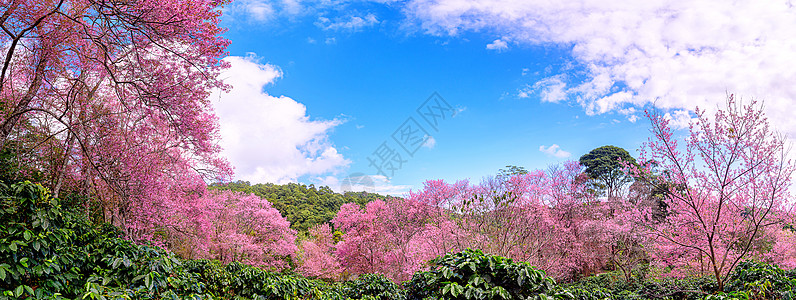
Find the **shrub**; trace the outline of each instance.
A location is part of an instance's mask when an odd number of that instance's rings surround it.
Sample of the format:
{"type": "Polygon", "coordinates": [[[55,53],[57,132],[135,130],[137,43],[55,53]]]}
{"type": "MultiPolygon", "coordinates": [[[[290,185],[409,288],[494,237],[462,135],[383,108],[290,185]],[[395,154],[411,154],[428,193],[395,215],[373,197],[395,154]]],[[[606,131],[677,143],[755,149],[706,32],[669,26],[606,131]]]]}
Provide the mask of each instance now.
{"type": "Polygon", "coordinates": [[[730,276],[725,289],[729,296],[752,299],[796,299],[796,274],[794,270],[786,271],[780,268],[776,265],[771,265],[763,263],[750,261],[746,261],[738,264],[730,276]]]}
{"type": "Polygon", "coordinates": [[[515,263],[510,259],[498,256],[486,255],[480,250],[468,249],[462,252],[444,255],[431,261],[431,271],[417,272],[406,285],[410,299],[525,299],[539,296],[543,297],[552,292],[555,282],[551,277],[547,277],[544,271],[534,269],[527,263],[523,262],[515,263]]]}

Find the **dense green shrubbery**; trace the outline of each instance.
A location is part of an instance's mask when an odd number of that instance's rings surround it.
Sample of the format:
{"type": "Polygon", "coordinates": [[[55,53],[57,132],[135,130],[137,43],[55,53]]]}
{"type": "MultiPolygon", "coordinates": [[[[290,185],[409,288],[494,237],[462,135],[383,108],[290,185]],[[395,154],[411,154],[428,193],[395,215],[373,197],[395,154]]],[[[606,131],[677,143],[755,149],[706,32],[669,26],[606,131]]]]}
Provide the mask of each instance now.
{"type": "Polygon", "coordinates": [[[138,245],[120,238],[116,229],[109,225],[94,226],[84,215],[64,211],[55,199],[50,196],[48,190],[37,184],[25,182],[7,186],[0,184],[0,299],[23,299],[27,298],[48,299],[291,299],[404,299],[404,293],[398,285],[379,275],[366,275],[355,281],[333,284],[305,278],[299,275],[270,273],[258,268],[238,263],[222,264],[217,261],[199,260],[183,260],[157,247],[138,245]]]}
{"type": "Polygon", "coordinates": [[[552,292],[556,281],[545,275],[544,271],[536,270],[526,262],[515,263],[510,259],[497,256],[486,255],[480,250],[467,249],[463,252],[448,254],[433,260],[431,270],[416,273],[407,285],[411,299],[526,299],[548,294],[552,292]]]}
{"type": "MultiPolygon", "coordinates": [[[[634,278],[634,281],[626,281],[622,275],[615,272],[610,272],[597,275],[586,278],[577,282],[565,285],[561,288],[572,290],[599,291],[606,295],[610,295],[610,299],[680,299],[684,300],[701,299],[710,294],[716,292],[717,287],[714,280],[710,277],[696,277],[680,279],[673,278],[659,279],[634,278]]],[[[602,299],[606,297],[591,298],[594,299],[602,299]]]]}
{"type": "Polygon", "coordinates": [[[777,266],[756,262],[747,261],[739,264],[731,275],[725,288],[727,293],[719,296],[725,299],[796,299],[796,270],[785,271],[777,266]]]}
{"type": "Polygon", "coordinates": [[[70,281],[74,279],[76,272],[70,269],[73,258],[71,252],[67,251],[74,238],[74,233],[60,224],[61,212],[56,200],[49,197],[48,191],[40,186],[27,183],[13,185],[10,187],[0,184],[0,241],[0,297],[19,297],[23,295],[33,296],[37,298],[54,297],[74,289],[70,281]]]}
{"type": "Polygon", "coordinates": [[[217,261],[199,260],[183,260],[157,247],[138,245],[120,238],[115,227],[108,225],[95,226],[83,214],[65,211],[44,187],[25,181],[9,186],[0,184],[0,299],[316,299],[331,300],[354,299],[380,300],[431,299],[560,299],[565,300],[640,299],[795,299],[796,271],[786,271],[775,266],[753,262],[744,262],[737,266],[722,293],[711,278],[697,278],[661,280],[638,278],[630,283],[617,274],[609,273],[593,276],[572,284],[557,285],[553,279],[526,263],[484,254],[479,249],[444,255],[432,261],[430,270],[417,273],[401,286],[381,275],[369,274],[352,281],[331,283],[287,273],[272,273],[240,263],[223,264],[217,261]]]}
{"type": "Polygon", "coordinates": [[[89,298],[93,299],[112,298],[129,298],[144,299],[181,297],[194,298],[203,298],[202,284],[192,274],[182,271],[181,260],[159,248],[137,245],[117,237],[112,226],[95,227],[78,214],[63,211],[57,200],[51,197],[48,190],[37,184],[26,182],[0,187],[0,263],[0,298],[89,298]]]}

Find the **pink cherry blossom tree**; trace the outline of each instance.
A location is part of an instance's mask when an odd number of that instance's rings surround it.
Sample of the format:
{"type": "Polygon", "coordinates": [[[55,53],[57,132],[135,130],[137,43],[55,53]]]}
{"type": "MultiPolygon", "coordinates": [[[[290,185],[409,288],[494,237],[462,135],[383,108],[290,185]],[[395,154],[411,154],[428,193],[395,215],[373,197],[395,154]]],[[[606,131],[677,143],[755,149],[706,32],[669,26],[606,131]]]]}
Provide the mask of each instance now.
{"type": "Polygon", "coordinates": [[[317,225],[309,229],[310,239],[301,242],[301,259],[298,271],[305,276],[328,279],[336,279],[340,278],[341,268],[340,262],[334,254],[335,250],[335,246],[333,234],[329,224],[317,225]]]}
{"type": "Polygon", "coordinates": [[[396,198],[390,198],[385,201],[377,200],[369,203],[362,209],[357,204],[351,203],[343,205],[333,221],[335,228],[344,232],[342,239],[336,246],[336,254],[340,261],[344,271],[350,274],[380,273],[398,282],[409,279],[413,273],[422,268],[422,262],[433,258],[438,254],[428,247],[430,245],[422,239],[430,237],[424,233],[429,222],[429,217],[433,215],[436,208],[412,199],[396,198]]]}
{"type": "Polygon", "coordinates": [[[290,228],[290,224],[267,200],[254,195],[228,191],[207,191],[204,195],[192,202],[195,206],[182,208],[181,214],[177,216],[171,222],[174,226],[170,246],[184,257],[217,259],[226,263],[237,261],[270,269],[281,270],[288,267],[288,263],[296,253],[296,232],[290,228]]]}
{"type": "Polygon", "coordinates": [[[99,215],[121,228],[131,240],[150,239],[171,225],[165,222],[183,206],[191,206],[196,192],[202,192],[204,181],[230,177],[231,167],[219,154],[217,121],[207,100],[211,89],[226,88],[218,78],[227,41],[220,36],[223,31],[218,25],[222,1],[210,0],[126,1],[63,0],[1,0],[0,6],[0,146],[13,148],[23,164],[37,167],[56,196],[63,191],[80,193],[98,201],[85,207],[99,206],[99,215]]]}
{"type": "MultiPolygon", "coordinates": [[[[784,139],[771,128],[759,104],[754,101],[745,105],[738,102],[730,94],[725,110],[718,110],[710,119],[702,110],[696,109],[697,120],[691,124],[688,135],[684,141],[678,140],[665,117],[648,113],[652,126],[653,137],[645,145],[641,152],[642,161],[654,161],[666,171],[670,183],[667,196],[667,218],[651,227],[656,234],[661,252],[659,259],[677,267],[703,268],[713,275],[722,289],[726,278],[737,263],[751,252],[757,240],[768,226],[781,226],[789,206],[788,188],[793,170],[793,166],[787,157],[787,149],[784,139]]],[[[637,176],[649,173],[648,168],[635,170],[637,176]]]]}

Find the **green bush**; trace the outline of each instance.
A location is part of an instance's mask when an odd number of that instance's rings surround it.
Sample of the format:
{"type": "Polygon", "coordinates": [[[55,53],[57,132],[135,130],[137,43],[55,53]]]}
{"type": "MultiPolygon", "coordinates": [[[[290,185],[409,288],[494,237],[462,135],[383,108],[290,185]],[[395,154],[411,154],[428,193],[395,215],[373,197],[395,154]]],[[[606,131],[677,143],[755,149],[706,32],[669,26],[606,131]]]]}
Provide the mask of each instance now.
{"type": "Polygon", "coordinates": [[[486,255],[480,250],[468,249],[462,252],[445,255],[436,259],[431,262],[432,266],[430,271],[416,273],[410,281],[406,284],[410,299],[515,299],[544,298],[554,291],[555,281],[540,270],[535,269],[525,262],[514,263],[511,259],[498,256],[486,255]]]}
{"type": "Polygon", "coordinates": [[[62,226],[62,213],[56,199],[50,197],[49,191],[40,185],[24,182],[8,186],[0,183],[0,296],[12,298],[59,298],[64,293],[75,289],[71,282],[77,275],[71,268],[72,255],[68,248],[74,237],[74,233],[62,226]]]}
{"type": "Polygon", "coordinates": [[[397,284],[380,274],[365,274],[354,280],[340,283],[336,288],[343,297],[353,299],[367,299],[390,300],[406,300],[406,292],[397,284]]]}
{"type": "Polygon", "coordinates": [[[731,297],[741,299],[796,299],[796,274],[793,270],[789,271],[785,271],[777,266],[753,261],[746,261],[738,264],[731,274],[725,287],[726,297],[731,297]]]}

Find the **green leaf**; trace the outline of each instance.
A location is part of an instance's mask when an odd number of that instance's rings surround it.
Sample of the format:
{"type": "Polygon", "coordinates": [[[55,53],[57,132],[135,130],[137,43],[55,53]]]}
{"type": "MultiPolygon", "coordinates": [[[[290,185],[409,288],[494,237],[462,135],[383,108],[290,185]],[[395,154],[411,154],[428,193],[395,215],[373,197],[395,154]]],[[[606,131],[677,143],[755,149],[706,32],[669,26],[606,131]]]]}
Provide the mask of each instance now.
{"type": "Polygon", "coordinates": [[[152,288],[152,283],[151,281],[152,277],[152,273],[151,273],[146,276],[145,277],[145,286],[149,289],[151,290],[152,288]]]}
{"type": "Polygon", "coordinates": [[[20,297],[23,293],[24,287],[22,284],[15,289],[14,294],[16,297],[20,297]]]}
{"type": "Polygon", "coordinates": [[[452,277],[453,273],[453,271],[449,268],[445,268],[442,273],[444,278],[449,279],[452,277]]]}
{"type": "Polygon", "coordinates": [[[34,293],[33,289],[29,286],[25,285],[24,288],[30,295],[33,295],[34,293]]]}
{"type": "Polygon", "coordinates": [[[6,276],[6,272],[5,269],[1,268],[0,269],[0,280],[5,280],[6,276]]]}
{"type": "Polygon", "coordinates": [[[470,278],[469,283],[475,286],[476,286],[480,283],[478,282],[483,282],[482,278],[481,277],[477,275],[474,275],[470,278]]]}
{"type": "Polygon", "coordinates": [[[462,294],[464,287],[454,282],[451,286],[451,293],[454,297],[458,297],[461,293],[462,294]]]}
{"type": "Polygon", "coordinates": [[[498,295],[502,298],[507,300],[511,299],[511,295],[509,293],[505,288],[498,286],[493,289],[493,293],[498,295]]]}
{"type": "Polygon", "coordinates": [[[114,260],[112,264],[112,268],[115,269],[120,265],[118,264],[121,264],[123,260],[122,258],[118,258],[114,259],[114,260]]]}
{"type": "Polygon", "coordinates": [[[27,231],[24,231],[23,235],[24,239],[29,241],[31,239],[31,235],[32,235],[30,230],[25,230],[27,231]]]}
{"type": "Polygon", "coordinates": [[[16,244],[16,242],[12,242],[8,247],[10,250],[15,252],[19,249],[18,248],[16,244]]]}

